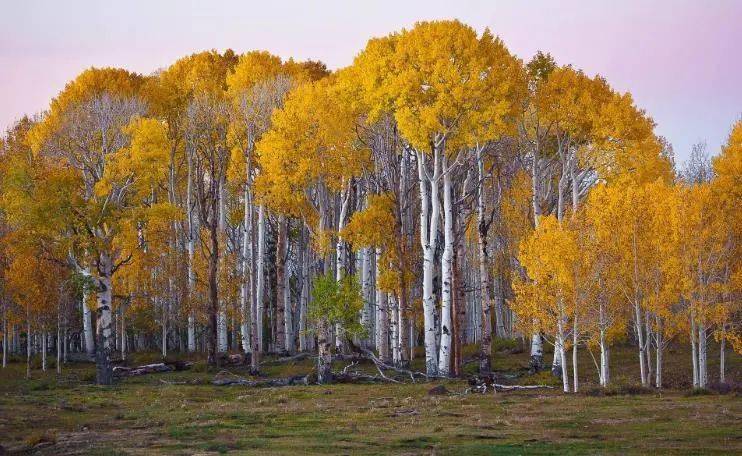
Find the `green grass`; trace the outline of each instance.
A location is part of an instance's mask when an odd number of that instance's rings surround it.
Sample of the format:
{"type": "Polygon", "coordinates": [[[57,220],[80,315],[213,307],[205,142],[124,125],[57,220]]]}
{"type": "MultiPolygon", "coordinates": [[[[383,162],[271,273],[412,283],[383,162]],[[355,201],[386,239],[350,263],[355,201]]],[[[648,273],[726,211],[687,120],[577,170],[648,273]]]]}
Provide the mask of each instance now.
{"type": "MultiPolygon", "coordinates": [[[[24,450],[38,444],[38,454],[431,454],[504,455],[513,454],[726,454],[742,452],[742,402],[737,394],[690,394],[690,389],[675,389],[632,394],[635,381],[635,353],[631,347],[617,347],[613,352],[613,374],[618,383],[604,394],[594,394],[594,370],[587,352],[581,359],[581,381],[586,393],[565,395],[553,390],[479,394],[463,394],[468,385],[459,379],[445,382],[452,395],[428,396],[432,384],[303,386],[259,389],[211,386],[212,373],[205,370],[150,375],[125,380],[110,388],[99,387],[90,383],[92,365],[65,365],[62,376],[34,371],[32,380],[24,379],[25,365],[16,362],[0,372],[0,444],[7,449],[24,450]]],[[[493,363],[511,376],[522,375],[513,382],[530,383],[553,380],[546,375],[522,376],[529,356],[506,344],[493,363]]],[[[666,376],[669,385],[682,384],[689,356],[681,348],[668,361],[666,376]]],[[[312,364],[307,360],[284,366],[271,366],[268,373],[282,376],[310,371],[312,364]]],[[[729,356],[728,378],[739,381],[740,363],[738,356],[729,356]]],[[[142,354],[140,359],[157,360],[153,354],[142,354]]],[[[466,357],[473,356],[475,348],[467,347],[466,357]]]]}

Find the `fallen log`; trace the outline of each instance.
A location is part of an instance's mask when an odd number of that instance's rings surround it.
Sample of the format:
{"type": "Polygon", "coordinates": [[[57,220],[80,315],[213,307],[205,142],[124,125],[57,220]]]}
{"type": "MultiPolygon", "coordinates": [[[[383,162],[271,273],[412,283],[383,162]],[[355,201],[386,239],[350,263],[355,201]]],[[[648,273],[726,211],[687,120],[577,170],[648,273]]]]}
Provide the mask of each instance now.
{"type": "Polygon", "coordinates": [[[265,380],[250,380],[243,377],[235,376],[230,377],[222,376],[217,376],[212,382],[213,385],[220,386],[225,386],[238,385],[252,387],[277,387],[295,385],[309,385],[309,375],[305,375],[303,376],[294,376],[290,377],[265,380]]]}
{"type": "Polygon", "coordinates": [[[192,363],[188,362],[177,361],[173,363],[156,363],[133,367],[117,366],[113,367],[113,375],[120,377],[127,377],[144,375],[154,373],[177,371],[188,370],[192,365],[192,363]]]}
{"type": "Polygon", "coordinates": [[[309,358],[311,353],[303,352],[292,356],[284,357],[272,360],[266,360],[260,363],[260,365],[271,365],[287,363],[299,361],[309,358]]]}
{"type": "Polygon", "coordinates": [[[542,389],[554,389],[554,386],[548,385],[514,385],[492,384],[496,389],[507,390],[521,390],[542,389]]]}
{"type": "Polygon", "coordinates": [[[114,375],[123,377],[136,376],[159,372],[165,372],[174,371],[174,368],[163,363],[152,364],[144,365],[132,368],[121,366],[114,366],[113,371],[114,375]]]}

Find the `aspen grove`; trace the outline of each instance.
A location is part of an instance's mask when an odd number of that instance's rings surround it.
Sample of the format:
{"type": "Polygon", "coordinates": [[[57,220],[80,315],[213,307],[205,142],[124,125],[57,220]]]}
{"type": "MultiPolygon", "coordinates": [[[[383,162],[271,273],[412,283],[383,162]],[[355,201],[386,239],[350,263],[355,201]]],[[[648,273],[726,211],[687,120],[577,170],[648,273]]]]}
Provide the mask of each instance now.
{"type": "Polygon", "coordinates": [[[26,356],[28,376],[34,352],[42,355],[42,369],[62,369],[64,359],[79,357],[96,363],[96,383],[113,384],[115,365],[135,351],[199,353],[217,369],[238,355],[255,375],[266,355],[289,357],[304,353],[316,361],[315,383],[334,382],[333,360],[353,356],[373,359],[385,379],[384,370],[431,378],[463,376],[464,346],[476,346],[479,373],[491,373],[494,340],[515,338],[530,347],[530,371],[552,370],[566,392],[579,392],[579,369],[594,371],[596,382],[605,387],[611,383],[611,346],[633,343],[642,386],[661,388],[669,344],[690,345],[693,387],[705,388],[713,381],[725,382],[725,352],[742,352],[742,217],[742,120],[732,125],[726,146],[712,159],[700,144],[686,164],[675,164],[671,144],[655,134],[651,117],[606,81],[541,53],[524,63],[491,31],[478,32],[459,21],[432,21],[368,41],[349,66],[331,72],[319,61],[284,60],[265,51],[209,51],[190,55],[148,76],[116,68],[90,68],[68,83],[43,113],[19,120],[0,140],[0,328],[4,367],[11,356],[26,356]],[[577,364],[580,349],[594,353],[594,366],[577,364]],[[707,360],[719,356],[719,379],[711,378],[707,360]],[[424,356],[424,373],[411,370],[414,357],[424,356]]]}

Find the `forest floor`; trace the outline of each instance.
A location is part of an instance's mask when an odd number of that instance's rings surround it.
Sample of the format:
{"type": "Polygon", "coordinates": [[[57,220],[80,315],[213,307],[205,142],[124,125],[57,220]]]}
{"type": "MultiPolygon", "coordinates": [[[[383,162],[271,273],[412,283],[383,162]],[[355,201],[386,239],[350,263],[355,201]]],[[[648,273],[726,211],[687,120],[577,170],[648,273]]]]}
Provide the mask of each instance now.
{"type": "MultiPolygon", "coordinates": [[[[25,363],[15,362],[0,372],[0,453],[39,454],[455,454],[477,455],[494,454],[742,454],[742,400],[739,393],[742,358],[728,352],[727,378],[736,386],[731,393],[691,392],[687,384],[690,356],[684,349],[675,347],[668,353],[665,374],[669,389],[658,391],[635,387],[636,353],[631,347],[617,347],[612,354],[614,386],[603,392],[594,385],[595,370],[588,352],[580,356],[582,393],[564,394],[555,389],[504,392],[466,393],[469,384],[462,380],[409,384],[349,384],[260,388],[210,385],[215,375],[198,362],[190,371],[160,373],[125,379],[112,387],[93,386],[94,370],[91,364],[66,364],[60,377],[51,371],[34,370],[30,380],[25,379],[25,363]],[[430,388],[443,383],[449,394],[429,395],[430,388]]],[[[501,347],[494,359],[495,369],[518,384],[557,383],[548,373],[527,376],[527,354],[511,347],[501,347]]],[[[264,371],[269,376],[289,376],[311,371],[311,359],[289,364],[269,366],[264,371]]],[[[155,354],[135,354],[129,364],[158,361],[155,354]]],[[[710,358],[710,376],[718,376],[718,356],[710,358]]],[[[228,369],[239,376],[248,375],[237,367],[228,369]]],[[[349,363],[339,361],[334,369],[339,370],[349,363]]],[[[477,367],[469,363],[467,371],[477,367]]]]}

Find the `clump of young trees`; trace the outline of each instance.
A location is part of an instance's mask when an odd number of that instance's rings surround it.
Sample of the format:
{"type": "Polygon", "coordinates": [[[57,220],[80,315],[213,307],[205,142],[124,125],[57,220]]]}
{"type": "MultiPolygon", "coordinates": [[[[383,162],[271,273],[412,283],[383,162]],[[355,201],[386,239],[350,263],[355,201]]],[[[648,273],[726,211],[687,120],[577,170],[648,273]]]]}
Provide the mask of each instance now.
{"type": "Polygon", "coordinates": [[[654,122],[625,94],[617,93],[601,76],[592,77],[541,52],[525,64],[487,29],[482,34],[457,21],[433,21],[370,41],[349,67],[331,72],[320,62],[283,60],[266,52],[201,52],[148,76],[110,68],[89,68],[66,86],[41,116],[23,119],[7,132],[0,146],[0,282],[4,363],[9,352],[57,351],[57,366],[71,352],[84,352],[96,358],[98,384],[112,383],[112,361],[133,350],[204,352],[217,367],[229,350],[247,353],[256,372],[265,353],[318,352],[320,381],[331,381],[332,353],[374,349],[382,362],[405,368],[422,344],[427,376],[461,375],[464,344],[479,344],[479,369],[490,372],[493,337],[530,339],[532,369],[545,368],[543,342],[554,344],[553,372],[563,379],[564,391],[578,391],[578,348],[599,349],[598,376],[601,386],[610,382],[610,346],[621,338],[636,343],[642,384],[661,387],[664,350],[673,340],[692,344],[693,384],[706,387],[708,340],[715,337],[721,345],[721,382],[727,344],[740,351],[740,206],[742,195],[742,121],[734,126],[727,145],[711,163],[700,147],[684,170],[675,171],[671,146],[653,133],[654,122]]]}

